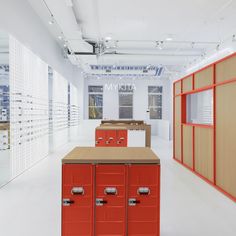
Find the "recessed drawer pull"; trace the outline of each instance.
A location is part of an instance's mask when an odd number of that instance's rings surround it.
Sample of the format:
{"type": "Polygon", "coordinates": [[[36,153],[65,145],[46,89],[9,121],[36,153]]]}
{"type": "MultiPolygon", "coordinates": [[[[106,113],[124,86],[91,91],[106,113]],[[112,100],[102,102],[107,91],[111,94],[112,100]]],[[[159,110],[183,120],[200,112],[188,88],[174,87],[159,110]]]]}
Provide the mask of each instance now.
{"type": "Polygon", "coordinates": [[[120,140],[124,140],[126,138],[122,137],[121,136],[120,140]]]}
{"type": "Polygon", "coordinates": [[[138,188],[138,189],[137,193],[140,195],[149,195],[150,193],[150,189],[147,187],[142,187],[138,188]]]}
{"type": "Polygon", "coordinates": [[[74,201],[69,199],[63,199],[63,206],[71,206],[69,205],[74,204],[74,201]]]}
{"type": "Polygon", "coordinates": [[[118,192],[116,188],[114,187],[107,187],[106,189],[105,187],[104,194],[109,195],[117,195],[118,192]]]}
{"type": "Polygon", "coordinates": [[[71,191],[71,194],[74,195],[84,195],[84,188],[82,187],[73,187],[71,191]]]}
{"type": "Polygon", "coordinates": [[[140,204],[140,200],[138,200],[134,198],[130,198],[128,204],[129,202],[129,206],[137,206],[135,205],[140,204]]]}
{"type": "Polygon", "coordinates": [[[96,200],[96,206],[103,206],[103,205],[108,203],[107,200],[102,199],[98,198],[96,200]]]}
{"type": "Polygon", "coordinates": [[[101,137],[99,137],[98,140],[103,140],[103,138],[101,137]]]}

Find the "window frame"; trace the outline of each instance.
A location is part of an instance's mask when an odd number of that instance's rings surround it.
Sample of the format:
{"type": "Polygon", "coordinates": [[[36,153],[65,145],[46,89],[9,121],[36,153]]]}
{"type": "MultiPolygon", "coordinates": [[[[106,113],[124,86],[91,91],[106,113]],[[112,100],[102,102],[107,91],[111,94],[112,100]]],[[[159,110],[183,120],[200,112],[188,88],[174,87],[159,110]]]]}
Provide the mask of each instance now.
{"type": "Polygon", "coordinates": [[[104,104],[103,95],[104,89],[103,85],[88,85],[88,91],[87,89],[88,93],[88,119],[91,120],[99,120],[103,119],[103,110],[104,104]],[[90,106],[90,95],[101,95],[102,97],[102,106],[90,106]],[[90,108],[101,108],[102,112],[102,117],[100,118],[90,118],[90,108]],[[90,92],[89,88],[91,87],[101,87],[101,90],[103,91],[99,92],[90,92]]]}
{"type": "MultiPolygon", "coordinates": [[[[131,120],[133,119],[134,111],[134,89],[132,88],[131,87],[130,91],[122,91],[120,87],[118,90],[118,107],[119,119],[122,120],[130,119],[131,120]],[[120,103],[120,95],[132,95],[132,105],[125,106],[121,106],[120,103]],[[120,108],[132,108],[132,116],[128,118],[127,117],[125,118],[121,118],[120,113],[120,108]]],[[[127,86],[124,87],[128,88],[127,86]]]]}
{"type": "Polygon", "coordinates": [[[148,102],[149,118],[151,120],[162,120],[163,118],[163,86],[161,85],[149,85],[147,89],[148,89],[148,102]],[[161,96],[161,104],[159,107],[158,105],[154,106],[150,106],[149,101],[149,96],[153,96],[154,95],[159,96],[157,95],[161,96]],[[157,112],[157,116],[156,118],[152,118],[151,115],[151,109],[156,109],[157,111],[160,107],[161,111],[161,113],[160,117],[158,117],[158,113],[157,112]],[[160,93],[158,88],[157,91],[158,92],[149,92],[149,88],[151,87],[154,87],[159,88],[159,87],[161,88],[161,92],[160,93]]]}

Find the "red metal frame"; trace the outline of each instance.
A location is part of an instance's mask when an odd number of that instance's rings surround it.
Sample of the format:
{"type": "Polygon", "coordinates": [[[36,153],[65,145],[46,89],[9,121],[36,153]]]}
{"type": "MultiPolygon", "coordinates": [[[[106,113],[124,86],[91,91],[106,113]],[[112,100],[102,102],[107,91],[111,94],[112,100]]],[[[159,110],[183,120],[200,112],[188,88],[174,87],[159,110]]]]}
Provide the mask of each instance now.
{"type": "Polygon", "coordinates": [[[188,75],[174,82],[173,87],[174,85],[173,94],[173,151],[173,159],[188,169],[196,175],[208,183],[216,189],[222,193],[235,202],[236,202],[236,196],[233,196],[225,191],[221,187],[217,186],[217,178],[216,161],[217,163],[216,156],[216,118],[217,120],[216,113],[216,87],[219,86],[231,83],[236,82],[236,78],[232,78],[226,81],[218,82],[217,84],[216,77],[216,65],[219,63],[236,56],[236,52],[226,57],[208,65],[195,72],[188,75]],[[195,167],[195,127],[207,128],[213,129],[213,166],[214,164],[213,171],[213,182],[209,180],[200,174],[196,172],[195,167]],[[196,124],[188,123],[186,121],[186,95],[201,92],[209,89],[213,89],[213,125],[196,124]],[[181,161],[175,158],[175,98],[180,96],[184,99],[181,104],[182,113],[181,130],[181,161]],[[192,126],[193,132],[192,136],[193,148],[192,152],[193,164],[193,169],[183,163],[183,125],[192,126]],[[196,74],[208,68],[213,67],[213,84],[211,85],[196,89],[195,88],[195,74],[196,74]],[[183,92],[183,80],[191,76],[192,76],[192,91],[183,92]],[[175,86],[177,82],[181,82],[181,94],[175,94],[175,86]]]}

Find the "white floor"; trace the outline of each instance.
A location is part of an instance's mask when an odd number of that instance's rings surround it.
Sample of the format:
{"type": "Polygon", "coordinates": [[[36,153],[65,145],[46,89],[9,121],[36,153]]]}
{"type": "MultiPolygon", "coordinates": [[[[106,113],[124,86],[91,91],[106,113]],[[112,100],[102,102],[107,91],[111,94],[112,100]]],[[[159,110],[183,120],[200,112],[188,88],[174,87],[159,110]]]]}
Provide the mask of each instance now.
{"type": "MultiPolygon", "coordinates": [[[[162,193],[161,216],[161,236],[236,236],[236,204],[230,200],[187,170],[172,160],[172,156],[171,143],[153,137],[153,147],[155,151],[161,159],[162,167],[162,193]]],[[[0,190],[0,236],[60,236],[60,206],[61,196],[60,192],[61,188],[61,158],[78,143],[72,143],[65,146],[56,153],[43,160],[37,165],[10,183],[0,190]]],[[[84,144],[80,142],[80,145],[88,145],[89,143],[84,144]]]]}

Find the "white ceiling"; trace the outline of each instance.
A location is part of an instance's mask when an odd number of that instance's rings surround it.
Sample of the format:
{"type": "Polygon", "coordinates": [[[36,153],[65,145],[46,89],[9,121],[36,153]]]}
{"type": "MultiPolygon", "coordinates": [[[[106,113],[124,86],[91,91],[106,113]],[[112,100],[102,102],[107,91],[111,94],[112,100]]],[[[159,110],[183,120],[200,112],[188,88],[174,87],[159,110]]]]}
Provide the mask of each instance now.
{"type": "MultiPolygon", "coordinates": [[[[175,72],[180,71],[189,66],[189,63],[195,61],[216,48],[219,42],[223,48],[225,41],[230,41],[233,34],[236,34],[236,0],[132,0],[28,0],[58,42],[63,47],[64,42],[57,37],[62,34],[70,48],[74,51],[91,51],[91,46],[82,40],[85,39],[97,42],[103,42],[106,47],[106,52],[111,54],[104,54],[98,57],[98,64],[117,64],[144,65],[151,64],[155,65],[162,64],[167,66],[175,72]],[[49,12],[51,12],[57,24],[49,25],[50,16],[49,12]],[[156,41],[163,41],[161,48],[157,45],[156,41]],[[169,37],[173,38],[173,41],[165,41],[169,37]],[[111,39],[105,43],[107,37],[111,39]],[[46,2],[48,9],[44,6],[46,2]],[[115,50],[117,54],[112,54],[115,50]]],[[[90,64],[90,61],[81,57],[76,58],[75,63],[81,62],[90,64]]]]}

